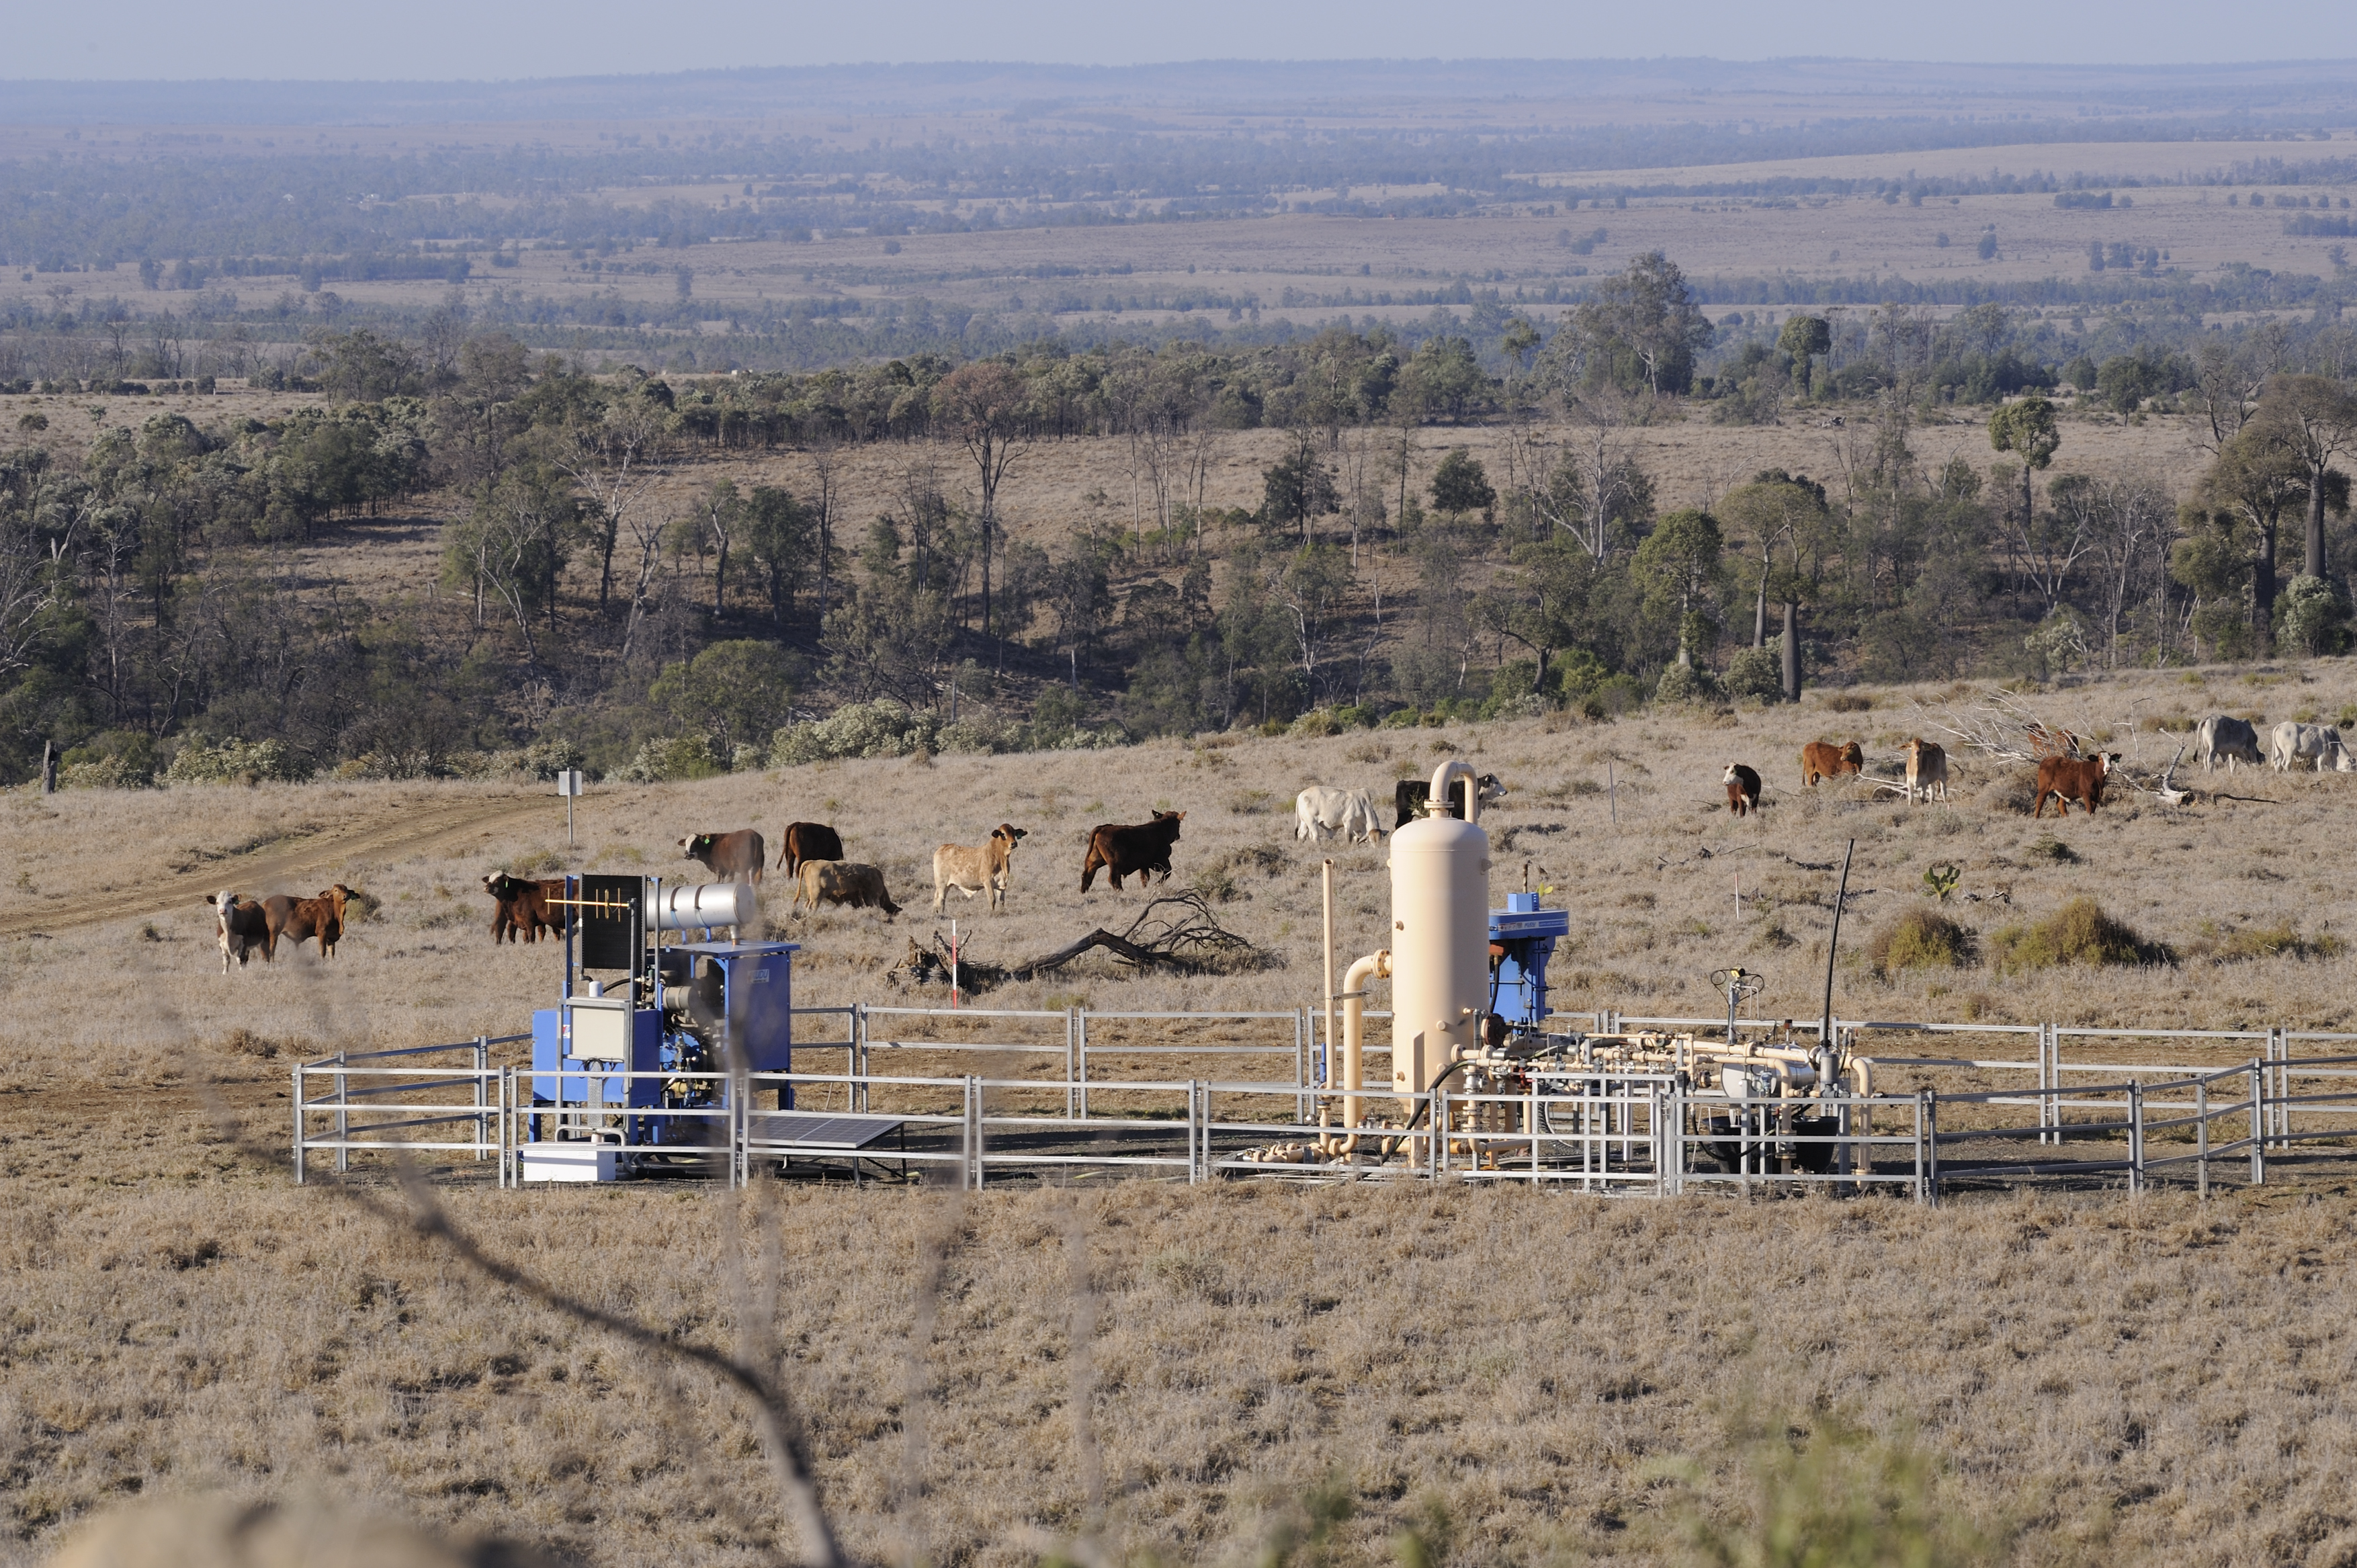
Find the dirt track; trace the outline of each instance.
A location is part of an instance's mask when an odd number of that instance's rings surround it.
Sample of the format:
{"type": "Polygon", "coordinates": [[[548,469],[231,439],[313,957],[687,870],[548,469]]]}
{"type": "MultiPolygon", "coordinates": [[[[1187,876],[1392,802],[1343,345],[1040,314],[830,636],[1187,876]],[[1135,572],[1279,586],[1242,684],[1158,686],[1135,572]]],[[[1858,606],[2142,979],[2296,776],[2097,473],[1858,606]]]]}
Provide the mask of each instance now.
{"type": "Polygon", "coordinates": [[[40,901],[21,912],[0,915],[0,940],[170,912],[224,886],[259,895],[280,891],[315,892],[307,879],[361,860],[386,861],[431,848],[458,849],[461,838],[532,812],[547,812],[547,797],[535,794],[488,800],[478,797],[439,804],[404,803],[393,811],[363,815],[297,838],[278,841],[244,854],[229,856],[133,887],[40,901]]]}

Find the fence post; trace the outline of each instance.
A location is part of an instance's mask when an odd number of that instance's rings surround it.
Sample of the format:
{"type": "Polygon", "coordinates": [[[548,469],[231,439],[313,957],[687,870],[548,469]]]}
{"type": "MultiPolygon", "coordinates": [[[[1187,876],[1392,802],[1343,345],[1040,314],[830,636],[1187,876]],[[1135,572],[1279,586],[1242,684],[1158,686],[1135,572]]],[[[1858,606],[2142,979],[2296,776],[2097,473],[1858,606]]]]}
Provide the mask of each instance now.
{"type": "Polygon", "coordinates": [[[2250,1115],[2251,1139],[2251,1182],[2254,1187],[2265,1185],[2265,1143],[2266,1069],[2261,1060],[2254,1058],[2248,1069],[2251,1098],[2250,1115]]]}
{"type": "Polygon", "coordinates": [[[1079,1088],[1078,1103],[1080,1119],[1086,1120],[1089,1116],[1089,1051],[1088,1014],[1084,1005],[1075,1008],[1078,1032],[1079,1088]]]}
{"type": "Polygon", "coordinates": [[[1187,1104],[1186,1129],[1188,1157],[1187,1163],[1188,1181],[1190,1186],[1198,1183],[1199,1136],[1198,1121],[1198,1080],[1190,1079],[1187,1086],[1187,1104]]]}
{"type": "Polygon", "coordinates": [[[1919,1094],[1918,1137],[1925,1202],[1936,1208],[1939,1204],[1941,1181],[1937,1119],[1937,1099],[1935,1091],[1921,1090],[1919,1094]]]}
{"type": "Polygon", "coordinates": [[[302,1067],[298,1062],[293,1069],[293,1118],[294,1138],[293,1161],[295,1179],[297,1185],[304,1185],[306,1178],[305,1144],[304,1075],[302,1067]]]}
{"type": "MultiPolygon", "coordinates": [[[[337,1097],[336,1126],[337,1132],[336,1169],[340,1174],[349,1171],[348,1076],[339,1070],[336,1077],[337,1097]]],[[[346,1064],[347,1053],[340,1049],[336,1057],[339,1069],[346,1064]]]]}
{"type": "Polygon", "coordinates": [[[2199,1198],[2206,1200],[2209,1196],[2209,1154],[2207,1091],[2207,1079],[2199,1079],[2196,1082],[2197,1117],[2197,1190],[2199,1198]]]}
{"type": "Polygon", "coordinates": [[[1310,1010],[1306,1005],[1296,1012],[1296,1123],[1308,1124],[1309,1118],[1308,1088],[1308,1077],[1310,1010]]]}
{"type": "Polygon", "coordinates": [[[507,1186],[512,1188],[520,1186],[519,1122],[516,1070],[511,1067],[502,1069],[500,1082],[501,1159],[507,1186]]]}
{"type": "Polygon", "coordinates": [[[1065,1078],[1066,1081],[1065,1117],[1071,1121],[1077,1113],[1078,1104],[1076,1076],[1078,1062],[1073,1004],[1068,1003],[1065,1009],[1065,1078]]]}
{"type": "Polygon", "coordinates": [[[474,1158],[479,1161],[484,1157],[489,1130],[484,1112],[487,1103],[485,1080],[490,1069],[488,1036],[478,1036],[474,1044],[475,1060],[474,1103],[478,1112],[474,1120],[474,1158]]]}
{"type": "Polygon", "coordinates": [[[2277,1026],[2270,1029],[2270,1050],[2277,1065],[2274,1070],[2274,1105],[2272,1119],[2276,1147],[2288,1150],[2290,1125],[2290,1091],[2288,1062],[2291,1055],[2287,1026],[2277,1026]]]}
{"type": "Polygon", "coordinates": [[[2140,1080],[2131,1079],[2128,1087],[2130,1133],[2129,1165],[2129,1190],[2132,1196],[2141,1194],[2144,1187],[2144,1120],[2143,1090],[2140,1080]]]}

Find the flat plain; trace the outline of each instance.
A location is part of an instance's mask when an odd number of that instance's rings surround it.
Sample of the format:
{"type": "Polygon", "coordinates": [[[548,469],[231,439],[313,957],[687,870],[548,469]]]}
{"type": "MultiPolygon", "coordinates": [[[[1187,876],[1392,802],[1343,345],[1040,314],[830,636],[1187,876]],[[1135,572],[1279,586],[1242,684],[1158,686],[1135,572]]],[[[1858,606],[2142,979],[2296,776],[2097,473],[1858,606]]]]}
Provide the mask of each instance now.
{"type": "MultiPolygon", "coordinates": [[[[780,1530],[749,1426],[724,1392],[518,1300],[322,1186],[295,1188],[281,1159],[291,1062],[324,1053],[511,1033],[555,991],[554,947],[490,944],[480,875],[497,865],[693,874],[672,847],[688,831],[829,820],[906,908],[793,918],[772,883],[768,924],[797,941],[801,1002],[939,1000],[888,972],[934,932],[929,852],[1006,821],[1028,829],[1005,915],[951,901],[974,957],[1004,961],[1125,923],[1141,894],[1078,891],[1079,840],[1091,823],[1186,810],[1175,877],[1282,967],[1187,981],[1130,978],[1097,961],[982,999],[994,1007],[1292,1008],[1317,996],[1318,861],[1336,860],[1344,955],[1380,945],[1389,916],[1383,849],[1297,844],[1289,800],[1308,781],[1374,789],[1458,755],[1502,776],[1492,892],[1544,884],[1575,918],[1555,970],[1561,1007],[1710,1013],[1709,971],[1734,961],[1770,975],[1760,1015],[1810,1015],[1824,960],[1831,864],[1857,842],[1836,1004],[1848,1016],[2351,1029],[2347,834],[2349,778],[2244,773],[2184,809],[2130,793],[2058,826],[2022,816],[2009,769],[1964,768],[1953,802],[1910,807],[1863,782],[1802,789],[1792,757],[1806,738],[1858,738],[1876,773],[1962,689],[1876,692],[1874,704],[1367,732],[1320,739],[1206,737],[1100,752],[873,759],[592,793],[567,852],[560,803],[524,785],[331,784],[0,797],[16,901],[66,916],[4,939],[0,1137],[13,1292],[0,1336],[0,1501],[15,1522],[5,1560],[35,1560],[75,1517],[134,1492],[324,1493],[605,1562],[759,1560],[780,1530]],[[300,893],[341,879],[377,902],[330,961],[293,954],[223,975],[199,891],[276,865],[300,893]],[[2176,962],[2002,974],[1987,940],[2085,893],[2176,962]],[[1985,944],[1980,962],[1877,977],[1863,954],[1943,860],[1962,869],[1954,911],[1985,944]],[[1769,777],[1760,816],[1729,818],[1718,774],[1737,759],[1769,777]],[[2301,941],[2270,950],[2225,939],[2288,926],[2301,941]]],[[[790,1182],[736,1203],[695,1182],[503,1194],[468,1161],[433,1176],[453,1214],[488,1245],[598,1305],[725,1348],[748,1311],[769,1314],[842,1531],[862,1556],[1028,1563],[1091,1535],[1122,1556],[1238,1561],[1348,1498],[1332,1549],[1361,1561],[1445,1512],[1462,1561],[1660,1562],[1695,1517],[1744,1520],[1760,1508],[1760,1434],[1856,1429],[1929,1456],[1934,1505],[2002,1541],[2012,1562],[2335,1562],[2353,1542],[2338,1477],[2352,1446],[2347,1184],[2316,1176],[2198,1203],[2181,1191],[1969,1194],[1933,1212],[1893,1201],[1617,1200],[1493,1190],[1125,1181],[953,1193],[790,1182]],[[1069,1354],[1073,1322],[1095,1324],[1084,1373],[1069,1354]]],[[[2202,712],[2332,717],[2357,699],[2357,665],[2093,678],[2028,699],[2153,770],[2202,712]]]]}

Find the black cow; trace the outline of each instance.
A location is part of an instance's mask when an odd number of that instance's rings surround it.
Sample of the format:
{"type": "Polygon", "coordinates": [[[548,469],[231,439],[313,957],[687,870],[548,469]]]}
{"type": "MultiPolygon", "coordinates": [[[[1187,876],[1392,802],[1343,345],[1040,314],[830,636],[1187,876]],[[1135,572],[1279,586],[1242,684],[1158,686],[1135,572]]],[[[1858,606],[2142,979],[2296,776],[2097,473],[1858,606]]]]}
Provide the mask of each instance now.
{"type": "MultiPolygon", "coordinates": [[[[1398,781],[1395,787],[1395,829],[1405,827],[1424,814],[1424,809],[1430,796],[1429,781],[1411,779],[1398,781]]],[[[1507,793],[1495,774],[1481,774],[1476,781],[1478,796],[1484,806],[1506,799],[1507,793]]],[[[1464,814],[1461,794],[1454,784],[1444,814],[1461,820],[1464,814]]]]}
{"type": "Polygon", "coordinates": [[[1165,883],[1171,874],[1170,847],[1179,838],[1184,811],[1157,811],[1146,825],[1101,824],[1090,832],[1081,887],[1084,894],[1091,889],[1095,873],[1102,867],[1109,872],[1113,888],[1120,890],[1124,875],[1138,874],[1143,886],[1147,873],[1157,873],[1165,883]]]}

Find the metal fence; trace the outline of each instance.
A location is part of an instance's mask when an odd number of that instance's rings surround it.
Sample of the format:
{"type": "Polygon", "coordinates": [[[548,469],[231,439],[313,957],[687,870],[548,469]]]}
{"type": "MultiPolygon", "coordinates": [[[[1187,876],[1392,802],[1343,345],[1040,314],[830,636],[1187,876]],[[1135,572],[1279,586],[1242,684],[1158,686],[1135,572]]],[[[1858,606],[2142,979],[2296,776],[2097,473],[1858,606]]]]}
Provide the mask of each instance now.
{"type": "MultiPolygon", "coordinates": [[[[1287,1163],[1281,1150],[1321,1136],[1313,1122],[1334,1078],[1314,1010],[1200,1014],[877,1007],[796,1008],[797,1020],[841,1019],[840,1034],[797,1039],[798,1060],[841,1051],[841,1070],[746,1075],[597,1072],[608,1089],[643,1079],[708,1081],[722,1104],[662,1109],[533,1103],[531,1064],[493,1060],[522,1034],[393,1051],[342,1053],[294,1068],[293,1155],[298,1182],[319,1157],[346,1172],[355,1155],[413,1154],[455,1173],[494,1159],[500,1186],[521,1184],[527,1150],[603,1120],[661,1115],[692,1134],[647,1152],[739,1182],[770,1160],[865,1171],[947,1166],[967,1188],[1009,1175],[1139,1174],[1197,1181],[1240,1174],[1361,1178],[1423,1176],[1666,1196],[1713,1189],[1889,1189],[1928,1203],[1960,1186],[2069,1180],[2140,1191],[2156,1183],[2266,1182],[2269,1167],[2357,1158],[2357,1055],[2293,1057],[2294,1045],[2357,1037],[2284,1028],[2227,1031],[1840,1021],[1844,1032],[1995,1039],[2000,1055],[1875,1056],[1878,1070],[1966,1083],[1797,1101],[1740,1101],[1681,1087],[1671,1077],[1565,1066],[1519,1093],[1363,1091],[1404,1106],[1410,1126],[1361,1132],[1360,1147],[1381,1163],[1287,1163]],[[823,1148],[787,1134],[763,1101],[895,1126],[896,1148],[823,1148]],[[1252,1061],[1277,1069],[1228,1079],[1160,1076],[1153,1069],[1172,1058],[1252,1061]],[[2120,1062],[2121,1054],[2220,1054],[2255,1047],[2256,1053],[2224,1062],[2120,1062]],[[942,1073],[925,1053],[986,1057],[992,1071],[942,1073]],[[2095,1060],[2070,1058],[2073,1045],[2133,1042],[2095,1060]]],[[[1600,1032],[1658,1028],[1718,1032],[1727,1021],[1606,1012],[1579,1017],[1600,1032]]]]}

